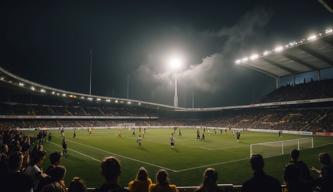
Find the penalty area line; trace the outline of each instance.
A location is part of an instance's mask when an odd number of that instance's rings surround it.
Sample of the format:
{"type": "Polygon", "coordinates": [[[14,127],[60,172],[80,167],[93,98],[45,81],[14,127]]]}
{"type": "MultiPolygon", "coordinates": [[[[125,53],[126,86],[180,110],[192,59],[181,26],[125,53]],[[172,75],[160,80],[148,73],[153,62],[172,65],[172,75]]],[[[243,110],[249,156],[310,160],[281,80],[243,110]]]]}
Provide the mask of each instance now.
{"type": "MultiPolygon", "coordinates": [[[[70,151],[72,151],[76,153],[86,157],[95,161],[100,162],[102,161],[100,160],[99,160],[91,156],[80,152],[70,148],[67,149],[70,151]]],[[[50,142],[50,143],[59,147],[62,148],[62,146],[53,142],[50,142]]]]}
{"type": "Polygon", "coordinates": [[[160,168],[173,172],[177,172],[178,171],[169,168],[158,165],[151,163],[143,161],[129,157],[122,155],[118,154],[108,151],[104,150],[100,148],[96,147],[86,144],[80,143],[75,141],[69,140],[67,140],[67,141],[78,144],[84,146],[90,147],[90,148],[98,150],[103,152],[106,153],[116,156],[126,159],[137,162],[148,165],[155,167],[160,168]]]}
{"type": "Polygon", "coordinates": [[[175,170],[175,172],[180,173],[178,172],[183,172],[197,169],[204,168],[212,166],[227,164],[241,161],[242,161],[250,159],[248,158],[249,157],[235,160],[233,160],[220,162],[208,164],[194,167],[182,169],[175,170]]]}

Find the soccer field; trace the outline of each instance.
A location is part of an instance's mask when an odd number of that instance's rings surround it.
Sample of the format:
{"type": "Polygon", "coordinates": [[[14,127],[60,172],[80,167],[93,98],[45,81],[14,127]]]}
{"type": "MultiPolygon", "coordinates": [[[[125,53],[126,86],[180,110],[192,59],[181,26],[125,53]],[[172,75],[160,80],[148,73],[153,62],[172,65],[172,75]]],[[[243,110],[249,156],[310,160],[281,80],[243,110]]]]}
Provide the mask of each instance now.
{"type": "MultiPolygon", "coordinates": [[[[121,129],[121,138],[118,135],[120,129],[112,129],[94,130],[90,136],[86,130],[78,130],[76,139],[72,138],[73,133],[70,129],[65,131],[65,135],[68,146],[68,156],[64,157],[61,164],[65,165],[67,169],[66,181],[67,185],[74,176],[80,176],[86,183],[88,187],[96,187],[103,183],[103,179],[100,173],[100,163],[103,158],[111,155],[116,157],[121,161],[122,167],[122,172],[120,180],[121,185],[125,185],[134,178],[139,167],[144,166],[149,172],[150,176],[154,181],[156,171],[161,168],[168,170],[172,183],[183,186],[188,185],[197,185],[201,183],[203,170],[208,167],[213,167],[217,169],[219,173],[219,183],[227,183],[240,184],[253,174],[252,173],[249,165],[249,148],[250,144],[273,141],[277,141],[300,138],[305,136],[291,135],[284,134],[279,138],[277,134],[265,133],[242,132],[239,143],[231,132],[214,134],[214,131],[207,133],[204,141],[196,140],[196,129],[182,129],[182,136],[178,136],[178,131],[176,131],[176,146],[174,149],[170,148],[170,135],[174,129],[148,129],[144,137],[142,147],[139,147],[136,141],[137,136],[132,136],[132,131],[127,129],[121,129]]],[[[332,138],[324,137],[314,137],[315,149],[306,149],[301,154],[301,158],[311,166],[319,166],[317,161],[319,152],[328,152],[332,155],[333,144],[332,138]]],[[[288,155],[266,158],[265,168],[268,173],[282,180],[282,174],[284,165],[288,162],[288,155]]],[[[62,138],[59,131],[52,131],[52,141],[45,144],[45,148],[48,153],[62,150],[61,144],[62,138]]],[[[45,167],[48,165],[48,160],[46,160],[45,167]]]]}

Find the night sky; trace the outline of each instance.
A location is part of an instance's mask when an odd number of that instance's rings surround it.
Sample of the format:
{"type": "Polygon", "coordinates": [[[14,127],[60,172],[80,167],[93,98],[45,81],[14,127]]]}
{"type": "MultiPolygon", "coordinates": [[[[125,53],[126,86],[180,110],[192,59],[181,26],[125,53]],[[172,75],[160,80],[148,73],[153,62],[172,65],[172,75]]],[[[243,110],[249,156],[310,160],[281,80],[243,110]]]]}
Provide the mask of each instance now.
{"type": "Polygon", "coordinates": [[[179,106],[191,106],[191,99],[194,94],[196,107],[204,107],[252,103],[274,89],[275,83],[273,79],[244,67],[234,65],[234,60],[245,55],[271,48],[278,44],[300,39],[313,32],[321,30],[332,24],[333,15],[315,0],[245,0],[241,1],[200,0],[153,0],[149,1],[137,0],[128,1],[122,0],[59,1],[61,0],[21,1],[10,0],[0,2],[0,51],[1,59],[0,66],[27,79],[50,86],[67,90],[85,93],[89,93],[89,49],[93,50],[92,94],[120,97],[126,97],[126,85],[129,78],[129,98],[168,104],[173,104],[173,86],[172,75],[166,66],[166,59],[175,54],[184,58],[185,65],[179,75],[179,106]]]}

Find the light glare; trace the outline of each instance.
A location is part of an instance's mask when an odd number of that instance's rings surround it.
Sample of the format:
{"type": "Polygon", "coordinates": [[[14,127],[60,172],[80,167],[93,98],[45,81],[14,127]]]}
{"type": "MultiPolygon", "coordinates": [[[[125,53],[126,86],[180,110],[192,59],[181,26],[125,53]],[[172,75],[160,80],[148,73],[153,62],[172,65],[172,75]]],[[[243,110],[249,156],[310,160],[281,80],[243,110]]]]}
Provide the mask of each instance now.
{"type": "Polygon", "coordinates": [[[277,52],[281,52],[285,49],[284,48],[283,46],[279,46],[275,47],[274,51],[277,52]]]}

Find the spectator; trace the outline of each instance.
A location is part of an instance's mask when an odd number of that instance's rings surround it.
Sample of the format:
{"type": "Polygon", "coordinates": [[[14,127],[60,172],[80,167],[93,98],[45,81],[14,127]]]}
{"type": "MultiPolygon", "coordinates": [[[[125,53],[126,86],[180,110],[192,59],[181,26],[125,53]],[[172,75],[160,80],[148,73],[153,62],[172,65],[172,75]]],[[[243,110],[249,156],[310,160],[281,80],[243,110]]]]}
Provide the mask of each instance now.
{"type": "Polygon", "coordinates": [[[0,186],[2,186],[2,190],[6,191],[25,192],[32,191],[33,189],[33,182],[31,178],[27,175],[22,173],[21,171],[23,160],[23,155],[19,152],[15,152],[9,157],[8,168],[8,174],[5,179],[4,177],[4,183],[0,186]]]}
{"type": "Polygon", "coordinates": [[[49,175],[51,169],[54,168],[60,164],[61,157],[61,153],[59,152],[54,152],[49,155],[49,159],[51,164],[49,166],[46,170],[45,173],[49,175]]]}
{"type": "Polygon", "coordinates": [[[149,192],[178,192],[178,188],[177,190],[176,185],[173,185],[169,184],[169,180],[167,171],[162,169],[161,169],[157,172],[156,177],[156,184],[152,184],[149,189],[149,192]]]}
{"type": "Polygon", "coordinates": [[[292,150],[290,155],[291,157],[290,164],[291,164],[295,165],[299,172],[300,179],[303,183],[308,185],[312,185],[312,183],[313,179],[311,175],[308,167],[304,162],[299,160],[300,151],[296,149],[292,150]]]}
{"type": "Polygon", "coordinates": [[[216,170],[212,168],[207,168],[204,173],[203,177],[203,181],[201,185],[197,191],[195,192],[218,192],[220,191],[217,185],[218,174],[216,170]]]}
{"type": "Polygon", "coordinates": [[[106,181],[101,187],[95,190],[97,192],[127,192],[127,190],[126,190],[118,184],[118,179],[121,173],[121,167],[119,162],[120,161],[115,158],[111,156],[104,159],[101,164],[102,174],[104,177],[106,181]]]}
{"type": "Polygon", "coordinates": [[[64,179],[66,172],[66,171],[65,167],[61,166],[58,166],[50,170],[50,174],[51,180],[52,180],[50,184],[48,184],[42,188],[42,192],[67,192],[66,185],[65,187],[64,179]]]}
{"type": "Polygon", "coordinates": [[[31,156],[31,160],[30,165],[26,168],[25,173],[25,174],[29,175],[32,179],[34,184],[34,190],[38,190],[38,186],[40,181],[47,176],[43,171],[42,168],[41,168],[46,154],[45,151],[36,151],[34,155],[31,156]]]}
{"type": "Polygon", "coordinates": [[[286,166],[284,173],[284,179],[286,183],[288,191],[289,192],[312,192],[312,188],[311,185],[308,185],[304,183],[305,182],[301,180],[302,178],[300,174],[299,166],[298,168],[297,165],[293,164],[290,164],[286,166]]]}
{"type": "Polygon", "coordinates": [[[312,170],[313,170],[319,174],[319,178],[315,181],[315,186],[320,189],[318,190],[321,192],[332,192],[333,190],[333,167],[331,159],[329,154],[327,153],[320,153],[319,156],[319,161],[321,165],[321,170],[319,170],[313,167],[312,170]]]}
{"type": "Polygon", "coordinates": [[[146,169],[143,167],[141,167],[138,172],[135,180],[129,182],[128,187],[130,192],[148,192],[149,188],[152,183],[151,179],[148,177],[148,173],[146,169]]]}
{"type": "Polygon", "coordinates": [[[263,157],[259,154],[255,155],[253,155],[250,160],[251,166],[254,172],[254,174],[252,178],[248,180],[244,183],[241,191],[244,192],[281,192],[281,187],[280,182],[276,179],[266,174],[263,169],[264,167],[264,161],[263,157]]]}
{"type": "Polygon", "coordinates": [[[86,187],[83,181],[78,177],[74,177],[69,186],[68,191],[69,192],[86,192],[86,187]]]}

